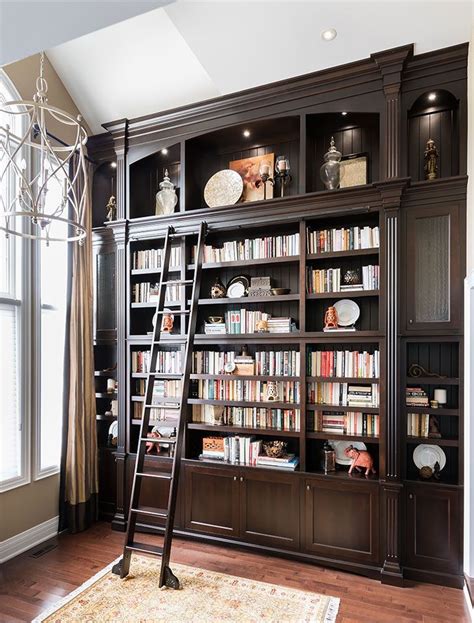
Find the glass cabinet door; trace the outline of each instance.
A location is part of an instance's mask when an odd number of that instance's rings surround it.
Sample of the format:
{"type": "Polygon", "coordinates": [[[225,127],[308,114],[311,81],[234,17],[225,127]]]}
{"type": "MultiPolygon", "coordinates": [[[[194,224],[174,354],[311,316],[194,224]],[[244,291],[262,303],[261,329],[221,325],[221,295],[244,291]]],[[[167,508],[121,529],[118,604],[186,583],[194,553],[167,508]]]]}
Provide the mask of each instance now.
{"type": "Polygon", "coordinates": [[[461,259],[461,250],[464,246],[459,229],[458,206],[438,207],[432,208],[417,208],[408,210],[406,221],[406,286],[406,308],[407,330],[453,329],[459,327],[462,289],[461,259]]]}
{"type": "Polygon", "coordinates": [[[117,325],[116,308],[116,256],[114,247],[108,247],[97,249],[94,255],[94,329],[96,339],[105,338],[109,337],[116,332],[117,325]]]}

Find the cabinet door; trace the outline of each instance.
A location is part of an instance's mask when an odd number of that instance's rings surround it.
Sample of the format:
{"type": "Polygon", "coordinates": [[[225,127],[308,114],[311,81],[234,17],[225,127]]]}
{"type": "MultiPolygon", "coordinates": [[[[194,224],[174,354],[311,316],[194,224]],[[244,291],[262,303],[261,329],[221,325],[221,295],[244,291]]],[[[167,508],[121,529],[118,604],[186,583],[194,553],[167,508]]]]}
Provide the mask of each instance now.
{"type": "Polygon", "coordinates": [[[367,563],[379,562],[379,488],[374,484],[355,482],[340,482],[333,480],[306,479],[305,484],[305,550],[327,557],[367,563]]]}
{"type": "Polygon", "coordinates": [[[281,548],[299,548],[299,497],[300,479],[294,474],[282,474],[271,471],[267,473],[259,473],[242,470],[239,481],[240,485],[240,536],[247,541],[263,545],[281,548]]]}
{"type": "Polygon", "coordinates": [[[463,234],[460,230],[459,206],[455,204],[451,206],[409,209],[406,216],[406,295],[406,327],[408,331],[425,330],[438,330],[459,328],[461,324],[463,265],[461,259],[463,251],[463,234]]]}
{"type": "Polygon", "coordinates": [[[462,535],[460,495],[460,491],[452,489],[444,489],[433,484],[406,486],[406,566],[418,569],[450,573],[462,573],[461,563],[462,558],[461,551],[462,535]]]}
{"type": "Polygon", "coordinates": [[[97,339],[104,338],[113,337],[116,331],[117,326],[116,307],[116,255],[114,247],[108,244],[98,247],[97,245],[94,250],[94,333],[97,339]]]}
{"type": "Polygon", "coordinates": [[[238,511],[239,497],[239,488],[238,469],[226,468],[214,468],[186,465],[184,470],[185,474],[185,529],[211,534],[224,535],[230,537],[238,537],[239,529],[239,515],[238,511]]]}

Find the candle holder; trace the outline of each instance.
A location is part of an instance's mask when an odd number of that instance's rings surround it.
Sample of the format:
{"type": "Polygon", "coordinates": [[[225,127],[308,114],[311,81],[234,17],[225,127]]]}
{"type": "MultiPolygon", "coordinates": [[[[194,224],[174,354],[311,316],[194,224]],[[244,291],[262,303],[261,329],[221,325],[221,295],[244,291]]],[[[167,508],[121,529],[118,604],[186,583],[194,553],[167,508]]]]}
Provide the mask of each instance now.
{"type": "Polygon", "coordinates": [[[260,164],[259,173],[260,179],[257,179],[255,183],[256,188],[258,188],[263,184],[264,195],[263,199],[266,200],[266,194],[267,182],[274,186],[275,182],[271,175],[271,171],[272,173],[270,162],[264,161],[260,164]]]}
{"type": "Polygon", "coordinates": [[[285,187],[292,181],[292,177],[290,174],[290,166],[289,159],[284,155],[282,155],[277,157],[275,168],[276,173],[275,176],[275,180],[279,180],[280,188],[280,196],[283,197],[285,187]]]}

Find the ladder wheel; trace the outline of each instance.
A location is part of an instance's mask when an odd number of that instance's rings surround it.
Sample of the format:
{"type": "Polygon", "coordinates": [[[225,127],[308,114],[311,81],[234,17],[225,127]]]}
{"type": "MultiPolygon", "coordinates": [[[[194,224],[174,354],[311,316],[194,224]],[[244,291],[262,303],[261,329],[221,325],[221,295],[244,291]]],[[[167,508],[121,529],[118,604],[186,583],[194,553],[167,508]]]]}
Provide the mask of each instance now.
{"type": "Polygon", "coordinates": [[[176,589],[174,590],[180,589],[180,583],[178,579],[173,573],[169,567],[170,566],[166,566],[164,570],[164,584],[167,588],[176,589]]]}
{"type": "Polygon", "coordinates": [[[112,568],[112,573],[120,576],[121,574],[123,559],[122,557],[112,568]]]}

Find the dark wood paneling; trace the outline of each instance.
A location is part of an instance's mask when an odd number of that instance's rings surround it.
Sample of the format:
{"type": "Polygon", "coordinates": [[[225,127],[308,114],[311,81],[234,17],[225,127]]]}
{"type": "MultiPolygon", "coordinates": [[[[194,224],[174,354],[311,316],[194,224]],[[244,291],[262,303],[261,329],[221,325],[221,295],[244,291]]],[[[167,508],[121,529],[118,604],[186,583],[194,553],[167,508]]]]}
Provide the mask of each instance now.
{"type": "Polygon", "coordinates": [[[241,472],[240,493],[240,536],[247,541],[270,546],[285,548],[299,548],[299,481],[292,474],[286,475],[270,475],[259,473],[252,473],[249,469],[241,472]]]}
{"type": "Polygon", "coordinates": [[[444,573],[460,574],[462,569],[462,531],[461,502],[462,490],[444,489],[436,485],[430,483],[422,485],[406,484],[406,566],[415,568],[444,573]]]}
{"type": "Polygon", "coordinates": [[[365,485],[358,482],[342,483],[315,481],[307,478],[304,483],[305,487],[305,549],[316,554],[333,558],[371,562],[379,562],[379,489],[370,485],[365,485]]]}
{"type": "Polygon", "coordinates": [[[219,469],[190,466],[186,465],[183,472],[185,483],[185,525],[186,529],[213,534],[226,535],[230,537],[237,537],[239,533],[239,514],[238,510],[239,498],[239,487],[238,470],[219,469]]]}

